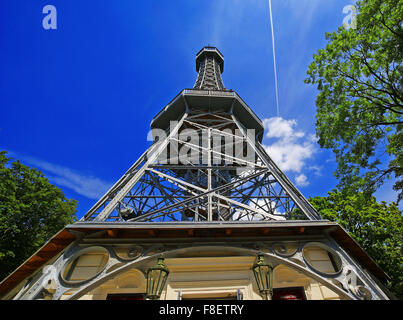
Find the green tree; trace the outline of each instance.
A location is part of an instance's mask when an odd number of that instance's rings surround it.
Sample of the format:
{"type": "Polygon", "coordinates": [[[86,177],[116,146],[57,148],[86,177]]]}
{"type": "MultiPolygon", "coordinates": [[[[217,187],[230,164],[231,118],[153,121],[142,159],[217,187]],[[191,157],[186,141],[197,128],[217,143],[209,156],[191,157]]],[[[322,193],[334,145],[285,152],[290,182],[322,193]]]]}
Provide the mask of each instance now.
{"type": "Polygon", "coordinates": [[[391,279],[389,288],[398,298],[403,299],[403,257],[402,252],[403,246],[403,218],[402,213],[394,202],[389,205],[385,202],[378,203],[374,197],[369,198],[362,193],[348,195],[336,190],[329,192],[327,197],[315,197],[309,199],[310,203],[318,210],[323,218],[337,223],[343,227],[351,236],[385,272],[391,279]]]}
{"type": "Polygon", "coordinates": [[[335,154],[338,165],[335,175],[339,180],[339,188],[346,188],[352,191],[364,191],[368,197],[387,179],[395,178],[394,190],[398,191],[398,200],[402,200],[403,174],[403,65],[403,2],[399,0],[367,0],[356,2],[357,13],[356,29],[340,27],[336,32],[326,33],[327,45],[314,54],[314,60],[308,68],[306,83],[316,84],[319,92],[317,98],[316,131],[321,147],[331,149],[335,154]]]}
{"type": "Polygon", "coordinates": [[[28,258],[51,237],[66,225],[74,221],[77,201],[66,199],[62,191],[49,183],[48,179],[38,170],[26,166],[17,161],[11,161],[3,150],[0,154],[0,281],[9,274],[28,258]]]}

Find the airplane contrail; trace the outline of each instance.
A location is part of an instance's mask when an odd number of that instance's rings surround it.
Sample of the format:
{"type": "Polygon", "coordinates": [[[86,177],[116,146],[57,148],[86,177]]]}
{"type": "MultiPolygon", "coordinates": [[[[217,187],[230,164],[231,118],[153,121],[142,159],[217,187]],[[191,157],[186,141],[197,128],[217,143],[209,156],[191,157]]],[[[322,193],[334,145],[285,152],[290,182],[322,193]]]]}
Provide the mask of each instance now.
{"type": "Polygon", "coordinates": [[[278,93],[277,74],[276,62],[275,49],[274,31],[273,24],[272,13],[271,0],[269,0],[270,18],[271,29],[272,39],[273,58],[274,67],[275,83],[276,104],[277,111],[277,115],[279,118],[279,108],[278,93]]]}

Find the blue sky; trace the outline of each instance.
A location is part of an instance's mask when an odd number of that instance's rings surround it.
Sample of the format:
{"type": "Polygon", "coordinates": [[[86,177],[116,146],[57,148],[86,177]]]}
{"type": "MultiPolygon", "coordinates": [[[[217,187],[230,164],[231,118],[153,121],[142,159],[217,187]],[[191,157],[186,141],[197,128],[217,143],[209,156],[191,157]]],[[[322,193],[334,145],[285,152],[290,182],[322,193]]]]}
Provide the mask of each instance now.
{"type": "MultiPolygon", "coordinates": [[[[111,185],[130,167],[149,145],[147,135],[152,118],[183,88],[191,88],[196,78],[195,55],[204,45],[217,46],[225,58],[224,85],[229,89],[234,89],[265,123],[267,130],[263,143],[269,153],[306,197],[318,195],[324,196],[338,183],[332,175],[336,165],[334,155],[329,151],[320,149],[314,138],[316,88],[303,83],[312,55],[326,44],[324,33],[336,30],[344,20],[343,7],[352,3],[352,0],[272,0],[279,96],[279,118],[276,112],[273,60],[268,1],[252,0],[215,0],[207,1],[185,0],[166,1],[102,0],[46,0],[1,0],[0,8],[0,148],[26,164],[38,168],[70,198],[78,199],[78,217],[82,216],[111,185]],[[42,25],[42,8],[49,3],[57,8],[57,30],[45,30],[42,25]]],[[[389,182],[378,194],[378,199],[388,201],[396,200],[389,182]]]]}

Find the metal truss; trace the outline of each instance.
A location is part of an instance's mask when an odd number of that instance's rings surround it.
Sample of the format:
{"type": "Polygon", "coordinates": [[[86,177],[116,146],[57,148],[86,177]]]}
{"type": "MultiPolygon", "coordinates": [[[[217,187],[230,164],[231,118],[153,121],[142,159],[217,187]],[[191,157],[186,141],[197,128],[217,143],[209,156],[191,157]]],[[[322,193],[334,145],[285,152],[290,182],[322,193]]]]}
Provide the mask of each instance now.
{"type": "Polygon", "coordinates": [[[119,180],[83,217],[80,221],[121,221],[144,222],[180,221],[233,221],[305,219],[319,220],[320,216],[275,164],[255,137],[252,129],[248,131],[231,113],[221,110],[211,110],[207,108],[192,108],[182,115],[180,120],[171,125],[170,130],[157,132],[156,141],[119,180]],[[302,213],[299,217],[294,214],[297,207],[302,213]]]}

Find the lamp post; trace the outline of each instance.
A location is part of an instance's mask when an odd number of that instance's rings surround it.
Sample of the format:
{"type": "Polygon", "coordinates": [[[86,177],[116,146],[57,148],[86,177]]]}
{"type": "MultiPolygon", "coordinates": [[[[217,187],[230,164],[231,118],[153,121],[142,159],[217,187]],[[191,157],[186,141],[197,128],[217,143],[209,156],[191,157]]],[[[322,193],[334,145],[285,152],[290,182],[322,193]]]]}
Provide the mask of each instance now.
{"type": "Polygon", "coordinates": [[[147,270],[147,284],[146,291],[147,293],[146,298],[154,300],[159,299],[162,291],[165,286],[166,281],[169,274],[169,270],[164,262],[163,256],[159,257],[156,265],[152,267],[147,270]]]}
{"type": "Polygon", "coordinates": [[[257,260],[257,262],[253,265],[252,269],[257,283],[260,294],[264,294],[264,295],[267,301],[268,300],[268,296],[269,294],[271,300],[272,293],[273,281],[273,267],[269,264],[265,263],[263,255],[258,255],[257,260]]]}

